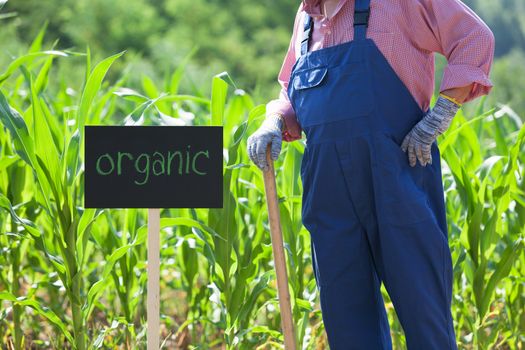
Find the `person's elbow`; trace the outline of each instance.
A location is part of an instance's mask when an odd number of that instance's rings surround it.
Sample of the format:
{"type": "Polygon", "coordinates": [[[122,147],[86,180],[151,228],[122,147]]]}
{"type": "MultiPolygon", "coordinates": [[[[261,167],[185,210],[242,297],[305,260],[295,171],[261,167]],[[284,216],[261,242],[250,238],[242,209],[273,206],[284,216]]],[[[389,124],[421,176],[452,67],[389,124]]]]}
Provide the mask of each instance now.
{"type": "Polygon", "coordinates": [[[480,40],[482,41],[483,45],[483,46],[492,57],[494,56],[495,44],[495,36],[491,29],[487,25],[483,23],[484,24],[480,25],[479,32],[480,40]]]}
{"type": "Polygon", "coordinates": [[[477,66],[488,71],[493,62],[495,53],[495,36],[491,29],[484,22],[480,22],[477,26],[473,27],[469,33],[463,38],[464,44],[457,46],[462,48],[453,54],[460,61],[468,59],[468,64],[477,66]]]}

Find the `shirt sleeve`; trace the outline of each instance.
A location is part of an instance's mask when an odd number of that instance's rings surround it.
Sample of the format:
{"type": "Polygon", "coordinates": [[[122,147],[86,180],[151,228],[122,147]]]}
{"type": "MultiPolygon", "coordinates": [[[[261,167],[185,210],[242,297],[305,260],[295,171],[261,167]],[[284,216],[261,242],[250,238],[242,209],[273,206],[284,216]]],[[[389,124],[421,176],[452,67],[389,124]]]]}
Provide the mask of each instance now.
{"type": "Polygon", "coordinates": [[[295,48],[297,39],[298,28],[302,11],[302,5],[301,3],[295,17],[293,31],[287,52],[278,75],[278,81],[281,87],[279,95],[276,99],[269,101],[266,106],[266,111],[267,115],[275,113],[283,115],[284,120],[286,127],[286,132],[283,132],[283,140],[290,142],[302,138],[302,129],[297,121],[295,112],[289,100],[287,90],[292,68],[296,60],[295,48]]]}
{"type": "Polygon", "coordinates": [[[421,49],[440,53],[446,57],[447,61],[440,86],[440,92],[452,88],[473,85],[464,102],[470,101],[482,95],[487,95],[494,86],[488,76],[494,59],[495,38],[491,30],[481,18],[471,9],[459,0],[416,0],[415,12],[411,18],[415,44],[421,49]]]}

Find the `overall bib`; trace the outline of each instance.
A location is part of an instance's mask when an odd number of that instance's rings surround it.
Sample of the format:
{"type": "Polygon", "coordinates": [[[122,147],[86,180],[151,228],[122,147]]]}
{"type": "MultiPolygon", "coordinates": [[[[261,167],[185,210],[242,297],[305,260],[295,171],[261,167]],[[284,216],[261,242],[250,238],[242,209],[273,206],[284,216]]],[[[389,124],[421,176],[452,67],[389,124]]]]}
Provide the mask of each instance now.
{"type": "Polygon", "coordinates": [[[345,43],[308,52],[308,45],[312,24],[311,18],[306,14],[301,55],[294,64],[288,87],[288,94],[299,123],[306,134],[306,145],[301,165],[302,193],[302,220],[311,237],[312,258],[326,333],[331,350],[366,349],[392,349],[389,326],[380,287],[383,281],[405,333],[408,350],[457,349],[450,308],[452,289],[452,263],[449,247],[439,150],[435,141],[431,148],[433,164],[410,166],[407,154],[400,148],[403,138],[425,114],[373,41],[366,37],[370,0],[356,0],[354,19],[354,40],[345,43]]]}

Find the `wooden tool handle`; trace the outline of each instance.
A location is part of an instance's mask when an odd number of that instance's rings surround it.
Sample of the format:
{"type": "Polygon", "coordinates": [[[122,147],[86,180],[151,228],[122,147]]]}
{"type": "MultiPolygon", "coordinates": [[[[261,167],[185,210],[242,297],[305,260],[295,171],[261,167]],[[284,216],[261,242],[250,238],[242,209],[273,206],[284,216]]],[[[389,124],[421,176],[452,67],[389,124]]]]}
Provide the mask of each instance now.
{"type": "Polygon", "coordinates": [[[270,153],[271,145],[269,143],[266,152],[266,157],[269,167],[267,171],[263,171],[265,190],[267,203],[273,253],[277,279],[277,284],[281,317],[282,327],[284,334],[285,350],[297,350],[296,341],[291,308],[291,302],[289,290],[285,256],[283,243],[283,239],[280,222],[280,218],[274,168],[270,153]]]}

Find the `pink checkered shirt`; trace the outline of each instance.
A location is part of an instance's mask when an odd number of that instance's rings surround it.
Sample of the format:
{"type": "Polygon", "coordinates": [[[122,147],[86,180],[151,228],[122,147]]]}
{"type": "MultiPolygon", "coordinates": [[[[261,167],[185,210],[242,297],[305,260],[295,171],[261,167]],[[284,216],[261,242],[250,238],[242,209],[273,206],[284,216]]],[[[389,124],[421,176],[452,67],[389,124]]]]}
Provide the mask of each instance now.
{"type": "MultiPolygon", "coordinates": [[[[366,35],[373,40],[424,111],[428,108],[434,89],[434,52],[440,53],[447,58],[447,65],[444,70],[439,92],[452,88],[473,85],[464,103],[489,93],[493,85],[488,76],[493,61],[495,41],[493,33],[483,20],[460,0],[371,0],[369,24],[366,35]]],[[[309,50],[312,51],[353,40],[353,24],[354,0],[340,0],[331,18],[327,19],[321,12],[321,0],[302,0],[296,14],[292,37],[277,80],[282,87],[278,98],[267,103],[267,115],[278,113],[283,114],[287,129],[282,140],[290,142],[302,138],[302,131],[287,95],[287,87],[293,64],[300,55],[300,45],[303,29],[304,10],[314,18],[314,27],[309,50]]]]}

